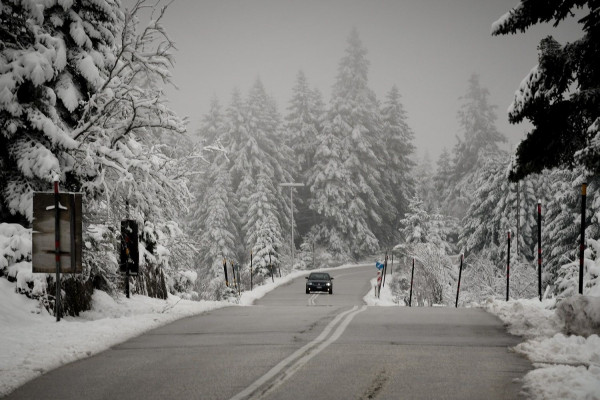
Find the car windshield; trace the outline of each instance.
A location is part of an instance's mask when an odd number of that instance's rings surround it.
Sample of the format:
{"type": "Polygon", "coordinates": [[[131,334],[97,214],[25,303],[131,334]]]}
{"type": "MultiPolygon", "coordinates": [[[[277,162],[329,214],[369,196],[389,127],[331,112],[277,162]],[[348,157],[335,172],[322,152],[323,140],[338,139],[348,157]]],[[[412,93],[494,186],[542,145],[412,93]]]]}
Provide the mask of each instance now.
{"type": "Polygon", "coordinates": [[[328,274],[322,273],[314,273],[309,276],[309,279],[314,280],[328,280],[330,279],[328,274]]]}

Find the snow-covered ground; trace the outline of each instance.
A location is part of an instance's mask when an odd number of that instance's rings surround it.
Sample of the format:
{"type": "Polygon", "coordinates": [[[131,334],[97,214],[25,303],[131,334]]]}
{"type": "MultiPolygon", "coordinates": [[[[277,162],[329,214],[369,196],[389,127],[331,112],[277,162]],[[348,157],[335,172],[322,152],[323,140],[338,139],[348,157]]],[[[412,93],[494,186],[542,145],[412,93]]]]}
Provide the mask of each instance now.
{"type": "Polygon", "coordinates": [[[507,326],[509,332],[524,337],[525,341],[516,346],[513,350],[528,357],[536,368],[524,376],[524,387],[532,399],[576,399],[595,400],[600,399],[600,337],[596,334],[587,335],[591,326],[595,325],[596,333],[600,327],[600,298],[576,296],[565,301],[554,310],[555,300],[544,300],[543,303],[536,299],[503,301],[499,300],[490,300],[484,306],[486,310],[498,316],[507,326]],[[571,331],[571,335],[564,335],[565,330],[571,331]]]}
{"type": "MultiPolygon", "coordinates": [[[[115,300],[103,291],[94,291],[92,310],[83,313],[78,317],[66,317],[57,323],[54,316],[49,315],[44,309],[40,309],[39,302],[14,292],[15,284],[0,277],[0,337],[2,341],[0,348],[0,398],[26,382],[48,371],[70,362],[91,356],[150,330],[182,318],[203,313],[215,309],[235,305],[229,302],[188,301],[171,295],[166,301],[135,295],[128,299],[123,295],[115,300]]],[[[244,292],[239,300],[239,305],[249,305],[275,288],[288,283],[295,278],[305,275],[311,271],[297,271],[256,288],[251,292],[244,292]]],[[[363,267],[364,265],[344,265],[339,267],[363,267]]]]}

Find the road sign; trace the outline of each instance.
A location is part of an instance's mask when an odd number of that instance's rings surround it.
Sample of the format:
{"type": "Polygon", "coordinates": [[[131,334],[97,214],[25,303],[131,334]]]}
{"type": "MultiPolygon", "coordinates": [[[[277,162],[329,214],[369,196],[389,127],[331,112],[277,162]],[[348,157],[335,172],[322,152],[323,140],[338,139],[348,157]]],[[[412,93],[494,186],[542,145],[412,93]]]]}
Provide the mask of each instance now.
{"type": "MultiPolygon", "coordinates": [[[[33,192],[33,221],[32,244],[32,273],[55,273],[57,268],[55,249],[56,242],[55,231],[55,224],[54,193],[33,192]]],[[[60,253],[60,273],[82,273],[82,193],[59,193],[60,253]]]]}
{"type": "Polygon", "coordinates": [[[121,221],[121,243],[120,262],[119,266],[121,272],[127,273],[131,275],[138,275],[139,271],[139,261],[138,238],[138,226],[135,220],[129,219],[121,221]]]}

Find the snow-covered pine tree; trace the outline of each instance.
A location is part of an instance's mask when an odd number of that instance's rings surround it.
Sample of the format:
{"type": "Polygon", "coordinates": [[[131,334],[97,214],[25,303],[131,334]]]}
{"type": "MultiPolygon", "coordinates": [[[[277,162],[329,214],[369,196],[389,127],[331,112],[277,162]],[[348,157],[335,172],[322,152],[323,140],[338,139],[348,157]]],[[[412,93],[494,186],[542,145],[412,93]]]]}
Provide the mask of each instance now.
{"type": "Polygon", "coordinates": [[[443,148],[442,152],[439,157],[436,163],[436,169],[435,174],[432,179],[433,179],[433,194],[434,202],[439,208],[443,203],[443,197],[449,182],[451,178],[451,174],[452,162],[450,154],[447,148],[443,148]]]}
{"type": "Polygon", "coordinates": [[[533,176],[520,184],[520,193],[519,210],[517,210],[517,198],[516,185],[508,180],[511,164],[510,160],[506,154],[500,153],[495,157],[490,159],[475,173],[473,182],[477,188],[473,196],[473,201],[462,221],[462,229],[459,236],[459,247],[468,254],[486,252],[485,257],[490,259],[500,267],[504,265],[506,258],[506,249],[507,231],[511,230],[512,242],[511,253],[516,253],[515,237],[519,244],[519,259],[531,263],[535,258],[534,250],[537,244],[537,214],[536,207],[541,189],[539,182],[539,176],[533,176]],[[517,212],[521,214],[519,236],[516,238],[517,212]]]}
{"type": "Polygon", "coordinates": [[[271,258],[279,264],[282,260],[282,253],[287,253],[289,249],[281,244],[284,231],[289,230],[289,206],[286,202],[287,197],[283,194],[279,183],[292,181],[292,177],[290,172],[292,163],[291,152],[284,142],[281,119],[273,99],[268,96],[261,82],[258,78],[250,91],[246,103],[242,102],[239,92],[234,92],[231,104],[228,108],[226,122],[227,128],[221,142],[230,155],[232,154],[229,170],[232,178],[232,187],[240,201],[239,211],[242,234],[246,248],[245,254],[253,249],[255,265],[268,265],[268,250],[272,252],[271,258]],[[255,203],[257,196],[265,196],[268,204],[258,207],[255,203]],[[276,230],[270,233],[271,243],[266,239],[263,230],[269,227],[276,230]],[[263,215],[268,206],[269,212],[263,215]],[[259,246],[269,247],[261,250],[259,246]],[[266,182],[267,177],[271,183],[266,182]]]}
{"type": "Polygon", "coordinates": [[[547,283],[554,285],[561,266],[576,260],[578,256],[578,239],[581,227],[576,223],[577,215],[580,211],[580,193],[574,187],[573,182],[578,180],[583,171],[572,171],[556,169],[550,172],[550,182],[549,186],[554,191],[548,203],[543,205],[543,221],[542,238],[544,259],[543,264],[547,283]]]}
{"type": "Polygon", "coordinates": [[[221,105],[215,94],[211,99],[208,112],[203,118],[201,126],[197,133],[197,137],[204,147],[214,145],[223,133],[224,123],[225,123],[221,105]]]}
{"type": "MultiPolygon", "coordinates": [[[[292,151],[296,164],[293,174],[295,180],[306,184],[308,172],[313,166],[314,159],[317,146],[317,137],[322,128],[322,121],[325,111],[325,106],[320,92],[316,89],[311,89],[304,73],[300,70],[297,75],[296,82],[292,90],[292,97],[288,106],[285,125],[286,135],[286,142],[292,151]]],[[[309,208],[310,188],[306,185],[296,189],[295,202],[298,209],[295,220],[299,234],[297,238],[307,234],[316,220],[316,213],[309,208]]]]}
{"type": "Polygon", "coordinates": [[[354,28],[349,37],[345,55],[340,61],[336,81],[333,87],[332,97],[322,133],[319,138],[315,164],[310,174],[309,180],[313,194],[311,208],[324,217],[319,224],[327,246],[337,253],[345,248],[351,249],[353,258],[376,251],[380,246],[374,232],[384,233],[383,224],[392,224],[392,208],[387,196],[382,192],[381,172],[386,158],[386,154],[378,154],[378,150],[384,146],[379,141],[381,137],[381,123],[378,110],[378,104],[373,92],[368,86],[367,76],[369,63],[365,56],[366,50],[359,39],[358,32],[354,28]],[[338,244],[332,246],[333,237],[338,244]],[[384,216],[390,216],[389,220],[384,220],[384,216]]]}
{"type": "Polygon", "coordinates": [[[414,135],[407,122],[407,116],[401,101],[401,97],[397,87],[393,86],[388,93],[383,107],[381,111],[383,127],[383,140],[388,156],[383,177],[385,192],[392,196],[391,202],[395,210],[395,217],[392,225],[395,232],[398,227],[399,221],[408,209],[408,202],[414,192],[414,182],[412,178],[412,170],[414,166],[412,159],[415,148],[413,143],[414,135]]]}
{"type": "Polygon", "coordinates": [[[116,2],[111,0],[101,0],[95,3],[88,2],[80,3],[65,2],[48,6],[32,1],[5,1],[0,8],[0,35],[3,45],[1,51],[3,61],[0,82],[0,110],[2,127],[0,137],[0,213],[5,221],[12,219],[26,224],[32,220],[31,204],[33,191],[50,191],[54,174],[60,174],[63,187],[79,188],[87,176],[78,176],[73,173],[76,155],[86,155],[85,149],[80,150],[81,142],[74,131],[86,114],[85,103],[90,101],[90,96],[100,91],[115,57],[113,50],[117,44],[124,17],[116,2]]]}
{"type": "Polygon", "coordinates": [[[198,246],[197,269],[200,281],[197,283],[205,297],[212,299],[219,298],[219,293],[213,292],[222,286],[214,283],[213,280],[224,281],[222,266],[223,259],[232,260],[238,260],[241,246],[238,228],[239,224],[239,217],[237,207],[238,200],[232,191],[231,180],[228,169],[229,161],[224,153],[218,153],[207,174],[207,184],[202,202],[199,208],[199,214],[197,222],[198,246]]]}
{"type": "Polygon", "coordinates": [[[247,232],[246,243],[247,248],[251,249],[253,254],[254,273],[264,277],[273,272],[279,267],[281,267],[281,257],[283,240],[281,226],[278,219],[276,206],[277,202],[275,198],[277,194],[274,182],[269,174],[265,171],[260,171],[254,185],[255,189],[247,200],[247,209],[245,218],[244,231],[247,232]],[[270,270],[268,266],[272,266],[275,270],[270,270]]]}
{"type": "Polygon", "coordinates": [[[432,169],[431,160],[429,153],[426,150],[422,157],[415,162],[415,166],[413,170],[413,178],[415,182],[415,194],[423,201],[424,209],[432,213],[436,207],[436,202],[434,182],[434,173],[432,169]]]}
{"type": "Polygon", "coordinates": [[[543,168],[564,167],[572,168],[576,162],[585,165],[593,175],[600,173],[600,109],[599,105],[600,73],[598,55],[600,51],[600,21],[597,2],[593,0],[554,2],[522,0],[492,25],[492,35],[503,35],[526,31],[531,25],[553,21],[555,26],[565,19],[574,15],[573,9],[582,9],[588,14],[577,21],[582,25],[583,37],[571,43],[561,45],[551,36],[542,40],[538,48],[538,63],[521,83],[508,113],[510,122],[518,123],[527,118],[535,126],[517,148],[517,163],[511,175],[511,179],[519,179],[531,173],[540,172],[543,168]]]}
{"type": "Polygon", "coordinates": [[[324,111],[324,105],[319,92],[310,88],[305,75],[301,70],[297,75],[296,82],[292,90],[292,96],[286,117],[286,122],[285,126],[288,146],[292,149],[293,153],[297,160],[299,169],[295,175],[303,180],[306,173],[312,166],[317,143],[317,136],[321,128],[321,121],[324,111]]]}
{"type": "Polygon", "coordinates": [[[489,91],[480,84],[478,75],[474,74],[469,78],[469,84],[466,94],[461,98],[463,102],[458,113],[459,123],[463,131],[463,138],[457,137],[457,143],[453,152],[451,176],[445,191],[444,200],[442,210],[445,214],[454,216],[461,219],[464,215],[472,201],[472,196],[476,188],[473,181],[473,173],[477,171],[489,157],[493,157],[499,150],[498,144],[506,141],[504,135],[497,131],[495,124],[496,118],[495,107],[489,103],[489,91]]]}
{"type": "Polygon", "coordinates": [[[31,218],[31,197],[34,190],[49,190],[54,173],[60,176],[62,190],[83,191],[85,203],[84,238],[92,247],[84,252],[85,274],[105,289],[114,288],[116,261],[106,244],[115,242],[117,220],[127,216],[125,204],[129,203],[132,216],[142,225],[150,218],[154,227],[164,232],[172,232],[170,220],[185,204],[186,192],[184,180],[172,158],[156,145],[163,131],[183,133],[183,122],[166,106],[161,86],[169,82],[172,44],[160,23],[166,8],[156,9],[156,16],[143,30],[139,29],[138,13],[145,6],[143,1],[136,3],[132,10],[123,12],[114,0],[98,0],[42,5],[32,1],[3,3],[1,8],[4,68],[0,82],[2,124],[2,169],[0,173],[2,214],[10,213],[23,223],[31,218]]]}

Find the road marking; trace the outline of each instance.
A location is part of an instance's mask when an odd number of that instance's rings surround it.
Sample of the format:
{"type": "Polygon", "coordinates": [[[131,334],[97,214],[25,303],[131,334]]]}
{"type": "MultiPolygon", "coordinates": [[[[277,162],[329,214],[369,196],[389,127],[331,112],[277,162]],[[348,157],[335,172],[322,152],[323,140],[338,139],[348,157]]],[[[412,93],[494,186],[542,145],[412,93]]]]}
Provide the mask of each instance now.
{"type": "Polygon", "coordinates": [[[319,336],[280,362],[265,374],[245,389],[229,400],[255,399],[260,399],[272,391],[283,383],[288,379],[312,358],[340,337],[355,315],[365,310],[366,306],[359,309],[357,305],[352,308],[337,315],[325,328],[319,336]],[[259,388],[275,378],[274,382],[260,392],[259,388]],[[338,323],[339,325],[333,334],[328,338],[327,337],[338,323]],[[275,377],[281,373],[281,376],[275,377]],[[344,319],[341,323],[338,322],[344,319]]]}
{"type": "Polygon", "coordinates": [[[315,293],[308,299],[308,306],[316,306],[316,300],[318,295],[319,294],[315,293]]]}

